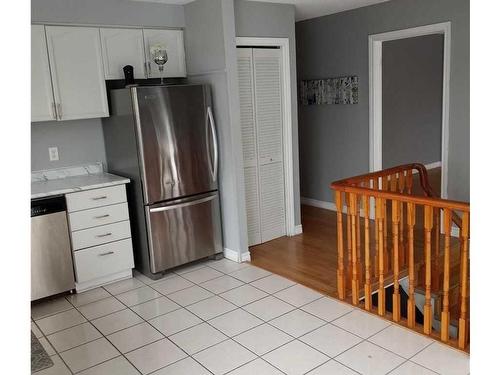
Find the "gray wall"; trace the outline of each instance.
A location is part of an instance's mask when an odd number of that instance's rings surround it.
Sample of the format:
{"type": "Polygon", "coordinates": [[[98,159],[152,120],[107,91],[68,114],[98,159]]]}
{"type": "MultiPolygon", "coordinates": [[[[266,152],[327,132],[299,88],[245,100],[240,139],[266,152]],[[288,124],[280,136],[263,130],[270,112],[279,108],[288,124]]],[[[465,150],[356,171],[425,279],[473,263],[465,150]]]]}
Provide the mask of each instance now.
{"type": "Polygon", "coordinates": [[[215,119],[217,124],[220,153],[220,162],[219,177],[222,215],[224,247],[242,254],[248,250],[244,188],[240,119],[239,114],[239,100],[237,90],[237,76],[234,13],[233,0],[198,0],[185,5],[185,15],[186,27],[185,31],[186,61],[189,82],[207,83],[211,85],[215,119]]]}
{"type": "Polygon", "coordinates": [[[411,38],[382,42],[382,159],[384,168],[412,162],[419,162],[425,164],[441,161],[441,155],[443,59],[443,51],[444,35],[435,34],[411,38]]]}
{"type": "MultiPolygon", "coordinates": [[[[31,12],[32,22],[51,23],[66,23],[145,26],[184,27],[184,6],[168,5],[156,3],[145,3],[120,0],[33,0],[31,4],[31,12]]],[[[31,169],[35,170],[61,167],[95,161],[105,161],[105,153],[101,121],[100,119],[90,119],[73,121],[32,123],[32,162],[31,169]],[[60,158],[59,162],[48,162],[48,143],[52,146],[59,146],[60,158]]]]}
{"type": "Polygon", "coordinates": [[[104,144],[101,121],[100,119],[88,119],[86,120],[77,120],[61,122],[52,121],[32,123],[31,132],[31,170],[42,170],[82,164],[89,162],[104,162],[106,158],[104,144]],[[49,155],[48,148],[57,145],[59,153],[59,161],[49,161],[49,155]]]}
{"type": "Polygon", "coordinates": [[[242,0],[234,0],[235,16],[236,36],[241,37],[273,37],[288,38],[290,47],[290,61],[291,69],[290,74],[292,93],[291,92],[292,110],[292,131],[294,176],[294,209],[295,225],[301,224],[300,211],[300,181],[299,166],[297,98],[296,73],[295,11],[293,5],[286,4],[264,3],[242,0]]]}
{"type": "Polygon", "coordinates": [[[448,196],[452,199],[469,201],[469,0],[394,0],[388,2],[296,23],[298,79],[326,78],[353,74],[360,76],[359,105],[299,106],[299,132],[301,187],[303,196],[325,201],[331,201],[330,182],[341,178],[367,172],[369,168],[368,35],[440,22],[451,21],[450,127],[449,132],[448,196]]]}
{"type": "Polygon", "coordinates": [[[180,5],[172,5],[150,2],[138,2],[123,0],[33,0],[31,3],[31,12],[32,22],[78,23],[87,24],[121,25],[132,26],[151,26],[184,27],[184,8],[180,5]]]}

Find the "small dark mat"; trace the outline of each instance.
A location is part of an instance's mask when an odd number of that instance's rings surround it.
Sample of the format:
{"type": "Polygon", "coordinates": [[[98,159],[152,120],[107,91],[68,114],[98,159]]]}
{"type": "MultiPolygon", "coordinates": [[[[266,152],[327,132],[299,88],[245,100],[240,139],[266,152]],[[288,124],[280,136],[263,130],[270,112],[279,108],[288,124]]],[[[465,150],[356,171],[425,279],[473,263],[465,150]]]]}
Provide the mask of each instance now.
{"type": "Polygon", "coordinates": [[[31,369],[32,373],[51,367],[54,363],[32,331],[31,334],[31,369]]]}

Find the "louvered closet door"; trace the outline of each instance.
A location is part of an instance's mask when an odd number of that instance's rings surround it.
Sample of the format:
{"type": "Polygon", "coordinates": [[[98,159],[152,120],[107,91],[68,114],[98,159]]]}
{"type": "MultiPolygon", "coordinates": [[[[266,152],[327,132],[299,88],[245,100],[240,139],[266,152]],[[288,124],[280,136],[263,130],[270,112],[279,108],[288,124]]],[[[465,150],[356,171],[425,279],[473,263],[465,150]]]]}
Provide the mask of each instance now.
{"type": "Polygon", "coordinates": [[[249,245],[260,243],[285,235],[285,211],[282,130],[281,55],[279,49],[255,49],[246,48],[238,50],[238,65],[240,92],[241,118],[243,151],[245,170],[245,185],[248,229],[249,245]]]}
{"type": "Polygon", "coordinates": [[[238,48],[238,71],[241,123],[243,154],[247,221],[248,241],[250,246],[261,243],[260,202],[259,183],[258,179],[257,146],[256,138],[257,136],[255,119],[253,77],[253,68],[252,49],[246,48],[244,49],[238,48]]]}
{"type": "Polygon", "coordinates": [[[261,204],[261,234],[263,242],[285,235],[285,211],[284,188],[283,158],[282,143],[283,137],[281,91],[281,54],[279,49],[253,49],[254,80],[255,94],[255,115],[257,126],[257,144],[259,167],[261,204]]]}

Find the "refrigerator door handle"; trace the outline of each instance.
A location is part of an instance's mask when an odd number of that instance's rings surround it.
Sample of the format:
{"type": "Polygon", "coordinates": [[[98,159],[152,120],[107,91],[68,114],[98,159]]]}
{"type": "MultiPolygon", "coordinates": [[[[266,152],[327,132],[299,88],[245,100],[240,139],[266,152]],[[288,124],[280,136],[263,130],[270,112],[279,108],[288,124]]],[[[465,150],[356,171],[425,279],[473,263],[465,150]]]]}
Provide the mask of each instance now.
{"type": "Polygon", "coordinates": [[[166,211],[179,208],[191,206],[210,201],[216,198],[218,196],[216,194],[196,200],[192,201],[184,202],[176,204],[168,205],[160,207],[151,208],[148,210],[152,213],[166,211]]]}
{"type": "Polygon", "coordinates": [[[218,149],[217,136],[215,127],[215,123],[212,111],[211,106],[207,106],[207,114],[210,125],[213,144],[214,155],[214,159],[212,167],[213,168],[212,173],[213,180],[216,181],[218,172],[218,162],[219,156],[218,149]]]}

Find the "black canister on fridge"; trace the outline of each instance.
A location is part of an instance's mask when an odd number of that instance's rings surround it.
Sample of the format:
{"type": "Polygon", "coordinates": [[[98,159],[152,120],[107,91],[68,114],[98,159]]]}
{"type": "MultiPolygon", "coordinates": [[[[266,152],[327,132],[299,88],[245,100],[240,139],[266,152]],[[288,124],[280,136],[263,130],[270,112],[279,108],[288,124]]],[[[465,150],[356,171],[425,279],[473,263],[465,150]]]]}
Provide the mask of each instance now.
{"type": "Polygon", "coordinates": [[[135,81],[134,77],[133,66],[129,65],[127,65],[123,67],[123,68],[125,79],[125,86],[134,85],[135,85],[135,81]]]}

